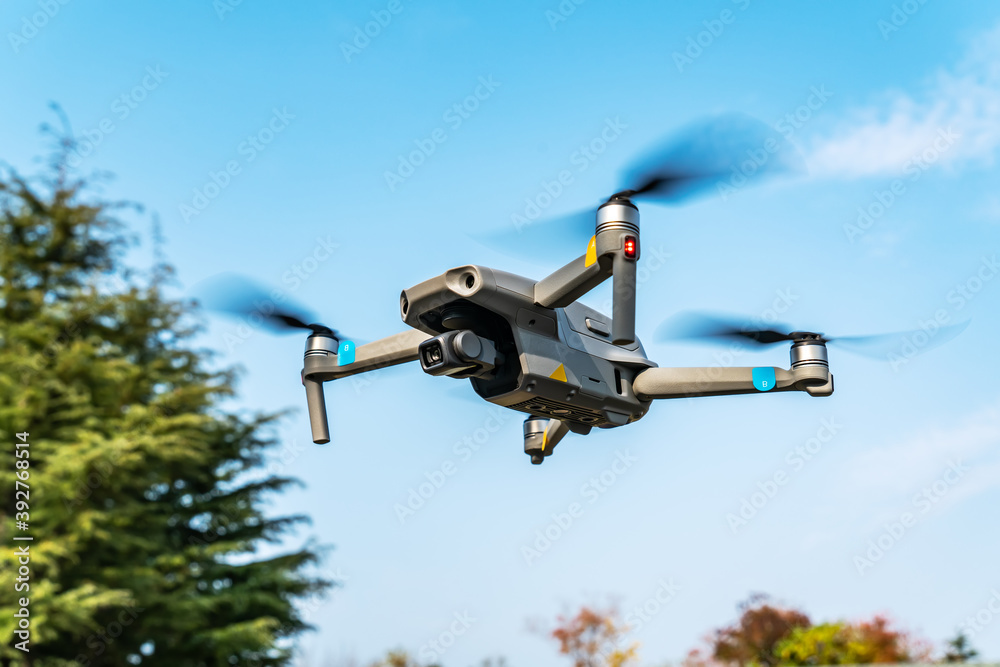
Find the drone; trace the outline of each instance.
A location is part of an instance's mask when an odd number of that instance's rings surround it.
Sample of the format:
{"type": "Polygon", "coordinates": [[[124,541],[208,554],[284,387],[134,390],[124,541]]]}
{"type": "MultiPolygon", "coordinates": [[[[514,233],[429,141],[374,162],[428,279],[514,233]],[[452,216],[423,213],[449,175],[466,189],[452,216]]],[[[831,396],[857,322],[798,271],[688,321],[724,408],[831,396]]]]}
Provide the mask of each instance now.
{"type": "MultiPolygon", "coordinates": [[[[773,130],[747,117],[726,116],[689,128],[681,139],[639,161],[629,175],[632,187],[616,191],[595,209],[562,219],[553,226],[590,236],[585,252],[539,281],[481,265],[459,266],[401,291],[398,311],[408,330],[359,346],[325,325],[308,323],[295,313],[270,312],[269,319],[283,326],[308,330],[302,372],[313,443],[324,444],[331,441],[323,384],[355,375],[415,361],[429,375],[469,380],[478,398],[524,414],[523,447],[533,464],[541,464],[569,432],[585,436],[595,429],[612,429],[632,424],[647,414],[654,400],[796,391],[824,398],[834,393],[834,378],[829,365],[827,344],[835,340],[858,343],[902,334],[834,339],[815,332],[753,327],[755,323],[694,314],[682,316],[673,336],[721,341],[736,340],[757,345],[790,344],[790,367],[661,367],[649,358],[636,334],[636,276],[641,254],[640,216],[636,201],[647,199],[675,202],[712,187],[773,139],[773,130]],[[607,280],[612,280],[611,316],[584,305],[580,299],[607,280]]],[[[789,162],[775,159],[757,174],[786,170],[789,162]]]]}

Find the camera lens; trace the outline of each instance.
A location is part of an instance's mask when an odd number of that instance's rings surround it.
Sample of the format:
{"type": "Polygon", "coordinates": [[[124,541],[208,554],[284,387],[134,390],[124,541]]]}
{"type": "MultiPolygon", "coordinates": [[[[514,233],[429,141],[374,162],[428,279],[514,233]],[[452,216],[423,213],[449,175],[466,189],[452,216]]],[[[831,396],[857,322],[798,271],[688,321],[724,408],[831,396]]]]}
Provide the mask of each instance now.
{"type": "Polygon", "coordinates": [[[425,366],[432,366],[441,362],[443,357],[443,351],[440,342],[435,341],[434,343],[425,347],[423,351],[425,366]]]}

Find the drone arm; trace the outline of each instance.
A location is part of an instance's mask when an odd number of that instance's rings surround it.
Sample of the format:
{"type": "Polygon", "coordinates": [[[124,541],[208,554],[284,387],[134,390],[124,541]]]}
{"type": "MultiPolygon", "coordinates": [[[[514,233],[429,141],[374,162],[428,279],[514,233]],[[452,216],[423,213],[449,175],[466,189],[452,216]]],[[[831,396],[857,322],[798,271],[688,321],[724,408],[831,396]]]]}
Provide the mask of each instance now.
{"type": "Polygon", "coordinates": [[[308,413],[310,420],[311,431],[314,443],[319,444],[327,444],[330,440],[330,436],[324,392],[322,382],[304,377],[302,382],[306,391],[308,413]]]}
{"type": "Polygon", "coordinates": [[[635,261],[626,257],[624,253],[618,252],[613,255],[613,302],[612,325],[612,343],[618,345],[628,345],[635,341],[636,283],[637,267],[635,261]]]}
{"type": "Polygon", "coordinates": [[[318,349],[307,352],[302,373],[302,382],[305,387],[313,441],[317,444],[324,444],[330,441],[329,425],[322,382],[412,361],[418,359],[418,345],[431,336],[423,332],[414,329],[379,340],[356,348],[354,362],[344,365],[339,365],[337,355],[318,349]]]}
{"type": "Polygon", "coordinates": [[[599,257],[587,264],[587,255],[582,255],[543,279],[534,284],[534,303],[547,308],[562,308],[569,305],[603,282],[612,275],[610,257],[599,257]]]}
{"type": "Polygon", "coordinates": [[[339,365],[337,355],[321,355],[307,356],[304,363],[303,378],[324,382],[416,360],[418,356],[418,345],[432,336],[416,329],[412,329],[356,348],[354,362],[344,365],[339,365]]]}
{"type": "Polygon", "coordinates": [[[833,393],[833,379],[827,368],[816,366],[805,366],[790,370],[770,368],[774,374],[774,386],[763,390],[755,386],[753,374],[755,368],[747,367],[724,368],[720,367],[694,368],[650,368],[638,373],[633,382],[633,392],[642,399],[655,399],[759,393],[771,391],[805,391],[814,396],[827,396],[833,393]]]}

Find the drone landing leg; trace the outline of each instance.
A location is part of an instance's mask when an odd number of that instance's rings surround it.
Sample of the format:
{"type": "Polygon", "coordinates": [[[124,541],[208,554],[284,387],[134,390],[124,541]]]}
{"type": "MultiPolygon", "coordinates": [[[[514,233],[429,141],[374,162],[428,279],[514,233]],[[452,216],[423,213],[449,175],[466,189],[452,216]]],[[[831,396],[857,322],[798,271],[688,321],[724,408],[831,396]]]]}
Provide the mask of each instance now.
{"type": "Polygon", "coordinates": [[[550,456],[553,452],[554,448],[570,431],[568,425],[560,420],[530,416],[524,420],[524,450],[531,458],[531,462],[537,465],[542,463],[545,457],[550,456]]]}
{"type": "Polygon", "coordinates": [[[305,387],[313,440],[317,444],[324,444],[330,441],[328,420],[322,383],[328,381],[416,360],[419,344],[430,337],[426,333],[413,329],[356,348],[354,362],[339,366],[338,355],[333,352],[336,348],[335,339],[318,336],[309,336],[302,372],[302,382],[305,387]]]}

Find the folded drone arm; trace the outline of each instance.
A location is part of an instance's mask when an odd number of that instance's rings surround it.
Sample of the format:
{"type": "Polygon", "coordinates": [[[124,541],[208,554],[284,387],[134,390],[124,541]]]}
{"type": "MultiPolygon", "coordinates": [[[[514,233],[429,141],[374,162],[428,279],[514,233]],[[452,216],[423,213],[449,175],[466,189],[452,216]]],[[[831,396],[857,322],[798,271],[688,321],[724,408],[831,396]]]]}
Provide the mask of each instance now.
{"type": "Polygon", "coordinates": [[[633,382],[633,391],[639,397],[645,399],[656,399],[760,393],[772,391],[804,391],[814,396],[827,396],[833,393],[833,377],[825,367],[807,366],[790,370],[771,367],[759,370],[773,370],[773,386],[761,389],[754,384],[754,368],[749,367],[663,368],[650,368],[638,373],[633,382]]]}

